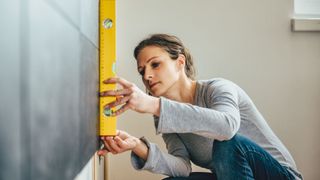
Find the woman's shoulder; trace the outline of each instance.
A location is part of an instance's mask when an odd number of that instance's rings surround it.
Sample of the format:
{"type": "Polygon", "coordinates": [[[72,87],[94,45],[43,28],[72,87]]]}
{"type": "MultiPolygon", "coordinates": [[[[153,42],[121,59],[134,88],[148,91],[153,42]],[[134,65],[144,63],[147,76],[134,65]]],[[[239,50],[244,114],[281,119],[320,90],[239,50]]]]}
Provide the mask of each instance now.
{"type": "Polygon", "coordinates": [[[221,77],[217,78],[213,78],[204,80],[197,80],[197,89],[198,95],[203,96],[210,96],[208,97],[223,95],[228,94],[237,95],[242,89],[236,84],[232,81],[224,78],[219,78],[221,77]]]}
{"type": "Polygon", "coordinates": [[[197,83],[203,88],[208,88],[212,89],[213,87],[213,89],[221,87],[226,87],[233,86],[235,87],[239,85],[237,85],[232,81],[225,78],[218,77],[216,78],[207,79],[203,80],[204,79],[200,80],[197,80],[197,83]]]}
{"type": "Polygon", "coordinates": [[[203,101],[211,101],[214,97],[217,101],[217,98],[222,97],[228,97],[229,99],[233,99],[238,102],[239,95],[243,93],[239,93],[242,91],[240,87],[232,81],[224,78],[210,78],[212,79],[203,80],[199,80],[197,81],[198,85],[197,92],[197,98],[199,98],[204,97],[203,101]]]}

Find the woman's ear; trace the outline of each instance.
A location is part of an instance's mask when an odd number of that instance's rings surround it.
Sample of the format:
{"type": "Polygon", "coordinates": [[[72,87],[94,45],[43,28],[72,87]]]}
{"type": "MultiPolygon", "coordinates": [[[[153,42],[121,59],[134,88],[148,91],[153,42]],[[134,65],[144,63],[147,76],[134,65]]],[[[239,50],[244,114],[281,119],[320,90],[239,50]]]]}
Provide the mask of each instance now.
{"type": "Polygon", "coordinates": [[[185,57],[183,54],[179,54],[179,56],[176,61],[177,61],[178,68],[180,69],[184,69],[185,65],[185,60],[186,62],[185,57]]]}

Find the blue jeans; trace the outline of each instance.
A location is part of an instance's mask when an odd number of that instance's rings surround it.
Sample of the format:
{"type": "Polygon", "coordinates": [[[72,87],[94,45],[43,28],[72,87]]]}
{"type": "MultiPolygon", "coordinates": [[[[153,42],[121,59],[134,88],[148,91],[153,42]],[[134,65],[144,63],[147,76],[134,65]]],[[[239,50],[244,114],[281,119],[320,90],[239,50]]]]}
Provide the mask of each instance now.
{"type": "Polygon", "coordinates": [[[287,168],[280,165],[278,161],[271,156],[271,155],[258,145],[250,140],[244,137],[239,135],[235,135],[232,139],[225,141],[214,141],[213,148],[213,159],[214,169],[211,171],[214,173],[205,173],[195,172],[191,173],[189,177],[169,177],[164,180],[215,180],[234,180],[238,179],[243,180],[251,180],[255,179],[260,180],[289,180],[294,179],[293,175],[289,172],[287,168]]]}

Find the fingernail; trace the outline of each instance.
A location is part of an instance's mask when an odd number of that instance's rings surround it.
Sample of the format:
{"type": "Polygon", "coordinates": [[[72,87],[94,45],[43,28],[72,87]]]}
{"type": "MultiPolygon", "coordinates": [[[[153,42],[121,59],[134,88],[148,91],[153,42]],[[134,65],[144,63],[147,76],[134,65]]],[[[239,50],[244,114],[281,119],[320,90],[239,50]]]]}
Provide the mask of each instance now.
{"type": "Polygon", "coordinates": [[[110,79],[111,78],[104,80],[103,83],[108,83],[110,79]]]}

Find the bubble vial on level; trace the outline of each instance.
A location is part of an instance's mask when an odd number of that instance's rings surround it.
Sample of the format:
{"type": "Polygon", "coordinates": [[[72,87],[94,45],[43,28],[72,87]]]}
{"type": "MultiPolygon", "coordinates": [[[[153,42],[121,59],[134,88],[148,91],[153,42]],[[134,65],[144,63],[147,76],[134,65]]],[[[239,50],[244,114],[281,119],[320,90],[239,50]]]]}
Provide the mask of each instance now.
{"type": "Polygon", "coordinates": [[[108,117],[112,116],[113,112],[114,111],[109,108],[105,108],[104,111],[104,115],[108,117]]]}
{"type": "Polygon", "coordinates": [[[106,18],[103,22],[103,25],[105,29],[110,29],[111,28],[113,24],[112,20],[108,18],[107,20],[106,18]]]}

